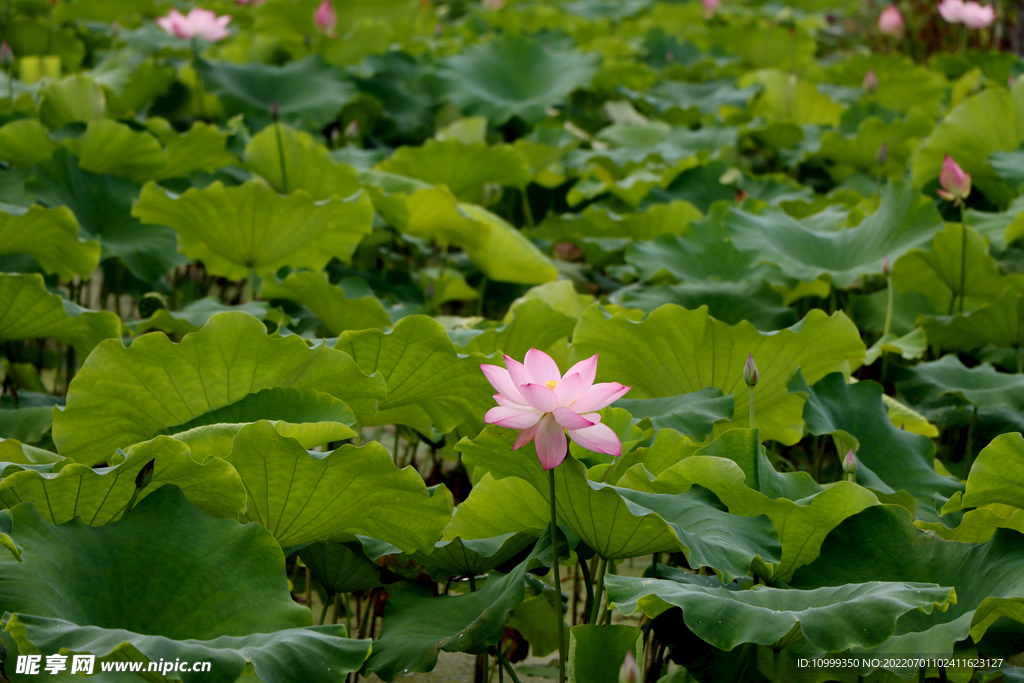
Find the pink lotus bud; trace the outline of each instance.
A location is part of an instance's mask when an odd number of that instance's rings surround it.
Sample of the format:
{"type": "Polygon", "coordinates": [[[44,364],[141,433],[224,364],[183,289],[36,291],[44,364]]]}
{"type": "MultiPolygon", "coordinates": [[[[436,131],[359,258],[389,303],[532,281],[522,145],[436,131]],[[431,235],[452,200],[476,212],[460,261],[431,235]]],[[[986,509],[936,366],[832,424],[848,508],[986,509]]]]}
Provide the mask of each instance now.
{"type": "Polygon", "coordinates": [[[483,0],[482,5],[489,10],[496,11],[502,9],[505,3],[505,0],[483,0]]]}
{"type": "Polygon", "coordinates": [[[640,683],[640,674],[638,666],[632,651],[627,651],[626,655],[620,668],[619,674],[618,683],[640,683]]]}
{"type": "Polygon", "coordinates": [[[338,19],[337,15],[330,0],[323,0],[315,12],[314,17],[314,23],[317,29],[329,37],[334,37],[334,32],[337,25],[338,19]]]}
{"type": "Polygon", "coordinates": [[[888,148],[887,143],[883,142],[880,146],[876,155],[876,160],[879,165],[882,166],[887,162],[888,156],[888,148]]]}
{"type": "Polygon", "coordinates": [[[962,169],[949,154],[945,154],[939,181],[942,189],[936,190],[940,197],[952,201],[959,206],[969,195],[971,191],[971,176],[962,169]]]}
{"type": "Polygon", "coordinates": [[[849,450],[842,462],[842,468],[844,473],[851,474],[855,473],[858,467],[858,461],[852,450],[849,450]]]}
{"type": "Polygon", "coordinates": [[[892,272],[892,266],[891,262],[888,257],[884,257],[882,263],[882,272],[884,276],[888,277],[892,272]]]}
{"type": "Polygon", "coordinates": [[[719,9],[721,4],[721,0],[701,0],[704,10],[704,16],[709,17],[713,16],[719,9]]]}
{"type": "Polygon", "coordinates": [[[9,71],[13,65],[15,57],[13,52],[9,45],[5,40],[0,45],[0,65],[4,70],[9,71]]]}
{"type": "Polygon", "coordinates": [[[1008,82],[1007,84],[1008,88],[1012,89],[1017,81],[1017,77],[1015,75],[1011,74],[1008,78],[1008,82]]]}
{"type": "Polygon", "coordinates": [[[743,373],[743,377],[744,381],[748,387],[755,387],[759,380],[759,373],[755,362],[751,354],[748,354],[748,358],[744,366],[743,373]]]}
{"type": "Polygon", "coordinates": [[[879,82],[877,76],[874,70],[869,70],[866,74],[862,82],[862,88],[871,94],[878,90],[879,82]]]}
{"type": "Polygon", "coordinates": [[[881,13],[878,20],[878,28],[884,34],[894,36],[898,36],[902,34],[904,20],[897,8],[893,5],[888,5],[881,13]]]}

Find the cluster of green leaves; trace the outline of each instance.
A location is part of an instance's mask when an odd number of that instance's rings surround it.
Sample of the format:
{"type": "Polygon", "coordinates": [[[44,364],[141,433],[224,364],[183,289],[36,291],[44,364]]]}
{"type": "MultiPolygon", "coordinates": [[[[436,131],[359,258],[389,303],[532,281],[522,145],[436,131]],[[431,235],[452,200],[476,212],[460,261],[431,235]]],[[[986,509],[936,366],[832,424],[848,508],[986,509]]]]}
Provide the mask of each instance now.
{"type": "MultiPolygon", "coordinates": [[[[0,13],[0,31],[16,58],[0,79],[0,348],[0,673],[16,683],[18,655],[88,653],[105,662],[212,661],[212,673],[173,672],[180,681],[337,681],[353,672],[386,680],[435,668],[441,651],[474,654],[481,672],[558,650],[556,621],[566,620],[569,681],[612,683],[627,651],[641,663],[646,681],[774,681],[1019,680],[1015,671],[974,671],[974,656],[1011,658],[1024,650],[1024,360],[1024,79],[1024,62],[1008,52],[962,50],[915,61],[857,28],[859,5],[841,0],[723,6],[710,17],[701,3],[663,0],[351,0],[333,2],[338,24],[326,34],[313,21],[319,0],[198,3],[232,19],[228,39],[184,41],[154,23],[172,8],[165,0],[16,0],[0,13]],[[573,445],[550,486],[532,443],[512,452],[516,431],[484,424],[495,393],[479,368],[544,349],[562,369],[598,354],[597,380],[626,383],[631,392],[600,414],[624,444],[618,459],[573,445]],[[796,667],[792,660],[823,656],[951,657],[963,666],[915,671],[897,660],[880,668],[796,667]],[[974,179],[965,207],[940,200],[934,191],[947,153],[974,179]],[[550,581],[556,561],[572,576],[572,593],[550,581]],[[759,370],[753,389],[743,379],[748,356],[759,370]]],[[[552,673],[536,659],[519,673],[552,673]]]]}

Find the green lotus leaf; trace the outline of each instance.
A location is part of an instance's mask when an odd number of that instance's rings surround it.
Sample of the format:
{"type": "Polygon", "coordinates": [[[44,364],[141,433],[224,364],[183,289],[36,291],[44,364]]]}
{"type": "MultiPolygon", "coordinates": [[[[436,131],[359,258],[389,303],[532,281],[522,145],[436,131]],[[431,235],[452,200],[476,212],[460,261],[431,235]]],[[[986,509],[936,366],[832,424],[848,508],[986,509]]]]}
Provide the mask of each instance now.
{"type": "Polygon", "coordinates": [[[937,361],[920,363],[915,366],[902,369],[897,379],[900,392],[916,405],[936,402],[945,396],[960,396],[979,408],[998,407],[1009,407],[1015,410],[1024,410],[1024,375],[997,372],[989,363],[983,363],[971,368],[965,367],[955,354],[947,354],[937,361]]]}
{"type": "Polygon", "coordinates": [[[299,555],[306,566],[310,568],[314,578],[326,589],[329,595],[365,590],[383,585],[381,579],[381,569],[364,554],[359,543],[332,543],[322,542],[311,544],[299,550],[299,555]]]}
{"type": "Polygon", "coordinates": [[[725,204],[718,204],[710,210],[707,216],[690,224],[690,228],[681,235],[662,235],[649,242],[640,242],[630,245],[626,251],[625,261],[634,265],[643,281],[664,280],[683,282],[704,282],[708,280],[719,280],[734,282],[750,279],[761,279],[766,269],[762,266],[756,266],[754,255],[741,252],[733,245],[726,223],[729,209],[725,204]]]}
{"type": "Polygon", "coordinates": [[[774,644],[798,628],[805,641],[827,652],[842,652],[848,649],[875,647],[892,636],[902,615],[915,611],[927,615],[944,611],[958,602],[955,590],[932,583],[875,581],[804,590],[793,590],[757,585],[748,590],[735,591],[723,586],[711,587],[693,583],[610,575],[605,578],[610,600],[626,615],[641,611],[651,619],[673,607],[681,608],[685,625],[703,640],[722,650],[731,650],[740,643],[774,644]]]}
{"type": "Polygon", "coordinates": [[[791,384],[791,389],[809,394],[803,415],[809,432],[814,435],[831,434],[841,431],[855,438],[859,444],[856,453],[859,465],[856,478],[861,484],[886,494],[904,490],[913,495],[918,504],[917,514],[923,521],[938,522],[937,499],[942,499],[938,506],[963,488],[959,481],[953,477],[937,474],[933,465],[935,446],[929,438],[901,430],[893,425],[882,400],[882,387],[870,380],[847,385],[842,375],[835,373],[822,379],[812,386],[801,378],[796,376],[791,384]]]}
{"type": "MultiPolygon", "coordinates": [[[[701,448],[702,444],[671,429],[664,428],[655,432],[654,439],[650,445],[638,447],[616,459],[612,463],[595,465],[588,470],[588,479],[604,483],[618,484],[634,465],[641,463],[648,474],[656,476],[683,459],[692,455],[701,448]]],[[[637,481],[630,479],[632,488],[643,488],[637,481]]],[[[640,473],[635,471],[631,477],[640,473]]]]}
{"type": "Polygon", "coordinates": [[[29,253],[46,273],[55,273],[63,280],[70,280],[77,274],[87,280],[99,264],[101,247],[98,241],[82,239],[79,235],[79,227],[73,213],[66,207],[48,209],[35,204],[27,209],[6,205],[0,213],[0,255],[23,253],[29,253]]]}
{"type": "Polygon", "coordinates": [[[269,323],[283,321],[287,318],[277,309],[272,309],[266,301],[248,301],[237,306],[225,305],[218,297],[205,297],[185,305],[181,311],[172,311],[166,308],[157,309],[150,317],[143,320],[127,322],[123,324],[136,335],[155,330],[182,335],[199,331],[213,315],[226,312],[239,311],[269,323]]]}
{"type": "Polygon", "coordinates": [[[36,273],[28,274],[0,274],[0,309],[3,313],[0,317],[0,340],[15,340],[53,337],[62,343],[73,347],[83,359],[105,339],[120,338],[122,324],[116,314],[108,311],[90,311],[47,291],[42,276],[36,273]]]}
{"type": "Polygon", "coordinates": [[[491,573],[482,587],[469,594],[456,596],[442,595],[434,597],[432,591],[409,583],[391,592],[385,608],[380,636],[373,643],[373,650],[365,668],[389,683],[401,674],[431,671],[436,666],[439,651],[483,654],[488,645],[497,644],[503,636],[506,618],[510,611],[522,602],[525,592],[525,577],[527,570],[542,565],[544,552],[550,563],[550,536],[545,534],[528,557],[507,574],[491,573]]]}
{"type": "Polygon", "coordinates": [[[167,164],[167,157],[159,141],[147,132],[136,131],[124,124],[108,119],[102,119],[90,122],[84,134],[65,143],[77,158],[80,168],[92,173],[112,175],[129,179],[139,184],[156,177],[167,164]]]}
{"type": "Polygon", "coordinates": [[[35,118],[25,118],[12,121],[0,127],[0,158],[16,168],[29,168],[49,157],[59,145],[50,138],[47,129],[35,118]]]}
{"type": "Polygon", "coordinates": [[[61,464],[65,459],[55,453],[23,443],[15,439],[6,438],[0,440],[0,479],[13,471],[32,470],[40,472],[52,472],[55,466],[59,468],[61,464]]]}
{"type": "Polygon", "coordinates": [[[822,212],[798,222],[779,209],[767,209],[756,215],[733,207],[725,220],[733,242],[739,250],[756,253],[759,260],[779,264],[784,273],[800,281],[810,281],[827,273],[836,285],[844,288],[863,275],[881,273],[883,259],[887,257],[892,261],[913,248],[927,245],[944,223],[933,203],[908,183],[897,181],[887,185],[883,192],[879,208],[854,227],[842,229],[847,216],[838,212],[822,212]]]}
{"type": "MultiPolygon", "coordinates": [[[[989,154],[988,160],[995,172],[1005,180],[1011,190],[1019,190],[1020,186],[1024,181],[1022,161],[1024,156],[1024,151],[1020,147],[1011,151],[1000,151],[989,154]]],[[[0,137],[2,137],[2,129],[0,129],[0,137]]],[[[1016,203],[1015,199],[1011,205],[1016,203]]]]}
{"type": "MultiPolygon", "coordinates": [[[[819,310],[812,310],[802,322],[781,331],[765,335],[747,321],[733,327],[709,317],[706,306],[692,311],[668,304],[655,310],[641,322],[634,322],[622,314],[608,315],[596,304],[585,311],[573,334],[571,362],[601,353],[597,381],[617,381],[632,387],[630,399],[676,396],[714,387],[726,394],[746,394],[741,373],[748,354],[753,354],[760,373],[755,399],[757,425],[763,438],[791,444],[803,437],[801,413],[804,398],[790,393],[786,385],[798,368],[813,381],[863,356],[863,344],[855,327],[841,312],[830,317],[819,310]]],[[[716,435],[732,427],[749,423],[749,401],[739,398],[732,420],[715,423],[716,435]]]]}
{"type": "Polygon", "coordinates": [[[552,281],[557,278],[557,271],[547,257],[543,255],[537,247],[519,231],[500,217],[478,205],[461,203],[457,207],[484,228],[487,239],[479,246],[469,243],[462,245],[471,261],[491,279],[498,281],[534,285],[552,281]]]}
{"type": "Polygon", "coordinates": [[[49,207],[64,205],[73,211],[84,236],[100,241],[103,249],[102,258],[118,257],[133,276],[146,283],[155,283],[172,268],[187,262],[186,258],[177,252],[174,231],[163,225],[144,225],[131,214],[132,203],[138,197],[139,187],[131,181],[113,176],[95,174],[82,170],[73,156],[66,149],[58,149],[50,159],[38,164],[27,184],[38,201],[49,207]]]}
{"type": "Polygon", "coordinates": [[[380,170],[417,179],[435,185],[445,185],[459,198],[467,201],[480,200],[482,186],[489,183],[521,189],[530,182],[532,175],[523,158],[512,145],[499,145],[490,147],[482,141],[467,144],[455,139],[441,141],[428,139],[421,147],[403,146],[379,166],[380,170]]]}
{"type": "Polygon", "coordinates": [[[0,558],[4,575],[10,579],[0,591],[0,608],[11,614],[5,622],[3,637],[9,652],[93,653],[100,662],[125,660],[147,662],[184,660],[212,662],[209,673],[176,672],[184,682],[212,681],[232,683],[250,666],[263,681],[298,676],[323,683],[360,666],[368,654],[370,643],[344,639],[344,626],[310,627],[309,610],[294,603],[289,594],[280,549],[265,528],[204,516],[175,486],[164,486],[142,500],[129,516],[103,527],[90,527],[77,519],[55,527],[40,517],[31,504],[23,504],[1,514],[11,521],[13,540],[26,550],[20,564],[12,557],[0,558]],[[181,587],[195,571],[207,578],[183,591],[181,587]],[[119,585],[117,593],[95,590],[102,585],[119,585]],[[242,609],[248,604],[260,604],[260,610],[242,609]]]}
{"type": "Polygon", "coordinates": [[[360,189],[358,172],[349,165],[336,163],[330,156],[326,148],[307,133],[295,130],[282,124],[271,124],[252,137],[246,147],[244,155],[246,167],[263,177],[279,192],[285,193],[302,189],[319,202],[333,196],[348,197],[360,189]]]}
{"type": "MultiPolygon", "coordinates": [[[[771,575],[773,563],[778,561],[779,547],[774,526],[764,517],[741,517],[727,514],[716,497],[705,489],[651,493],[589,481],[585,467],[571,455],[555,470],[557,511],[559,516],[588,546],[607,559],[619,559],[668,550],[684,552],[691,567],[709,566],[726,582],[752,572],[771,575]]],[[[473,441],[465,439],[456,446],[468,464],[486,466],[494,477],[519,477],[529,482],[544,498],[549,498],[549,483],[532,444],[510,453],[516,431],[487,426],[473,441]]]]}
{"type": "Polygon", "coordinates": [[[757,458],[753,456],[756,440],[750,431],[736,429],[725,433],[709,446],[699,449],[652,477],[644,470],[632,467],[619,481],[620,486],[658,493],[682,492],[696,484],[713,492],[733,515],[749,516],[766,515],[777,527],[782,550],[775,576],[786,581],[797,568],[816,558],[822,541],[841,521],[867,507],[878,503],[875,493],[844,481],[827,488],[820,487],[804,473],[778,474],[759,450],[757,458]]]}
{"type": "Polygon", "coordinates": [[[16,408],[13,396],[0,396],[0,437],[31,443],[39,443],[52,427],[52,415],[53,405],[63,405],[63,399],[49,394],[19,390],[16,408]]]}
{"type": "MultiPolygon", "coordinates": [[[[532,657],[546,657],[557,650],[558,636],[556,616],[561,614],[563,605],[560,596],[556,598],[555,591],[546,584],[539,581],[532,582],[529,587],[535,590],[542,588],[541,592],[525,599],[510,612],[506,621],[506,629],[515,629],[530,645],[532,657]]],[[[566,631],[563,620],[563,633],[566,631]]],[[[520,669],[521,674],[525,672],[520,669]]]]}
{"type": "Polygon", "coordinates": [[[192,459],[187,445],[163,436],[132,447],[121,461],[114,466],[98,469],[75,463],[69,464],[53,475],[28,470],[11,474],[0,481],[0,507],[11,508],[22,502],[32,502],[43,519],[52,524],[60,524],[76,518],[91,526],[102,526],[121,518],[136,489],[136,477],[148,463],[153,462],[151,481],[139,494],[138,500],[142,500],[166,484],[175,484],[196,507],[209,516],[236,519],[246,508],[246,494],[238,474],[223,461],[215,458],[202,465],[192,459]]]}
{"type": "Polygon", "coordinates": [[[1016,189],[1008,187],[1005,180],[996,173],[988,159],[990,153],[1015,150],[1024,140],[1024,86],[1015,86],[1011,89],[988,89],[966,98],[949,112],[917,149],[912,160],[912,176],[914,184],[920,187],[939,176],[944,155],[948,154],[967,172],[971,174],[973,186],[994,204],[1004,204],[1012,198],[1016,189]]]}
{"type": "Polygon", "coordinates": [[[838,125],[843,111],[843,107],[817,88],[815,84],[807,80],[794,79],[790,74],[777,69],[764,69],[747,73],[738,80],[737,85],[742,88],[758,85],[764,86],[762,91],[749,110],[754,116],[763,115],[771,121],[780,121],[801,125],[838,125]]]}
{"type": "MultiPolygon", "coordinates": [[[[102,345],[88,358],[72,382],[65,409],[55,414],[53,437],[59,453],[89,466],[109,459],[117,449],[144,441],[170,428],[196,421],[201,415],[229,406],[265,389],[275,388],[322,391],[346,402],[358,416],[374,412],[376,401],[385,395],[384,379],[378,375],[366,377],[348,356],[325,347],[310,349],[299,337],[270,338],[262,322],[246,314],[235,312],[215,315],[198,333],[188,334],[176,345],[160,332],[137,337],[127,349],[117,340],[102,345]]],[[[257,417],[248,413],[246,422],[257,417]]]]}
{"type": "Polygon", "coordinates": [[[553,241],[571,241],[586,244],[588,238],[599,239],[612,239],[651,240],[665,233],[679,234],[686,232],[690,224],[700,219],[703,215],[690,201],[674,200],[663,204],[654,204],[643,211],[621,215],[598,205],[590,205],[579,214],[549,214],[537,228],[524,231],[528,236],[553,241]]]}
{"type": "MultiPolygon", "coordinates": [[[[855,130],[848,130],[846,126],[841,126],[840,130],[824,131],[821,137],[821,145],[816,155],[826,161],[831,175],[841,182],[856,172],[872,175],[881,174],[886,177],[901,175],[919,139],[931,132],[934,124],[933,118],[920,109],[914,109],[905,117],[889,120],[873,115],[864,117],[857,122],[855,130]],[[878,149],[886,145],[887,159],[881,166],[878,160],[878,149]]],[[[852,109],[846,111],[846,119],[852,113],[852,109]]],[[[883,73],[882,79],[889,75],[883,73]]]]}
{"type": "MultiPolygon", "coordinates": [[[[442,540],[449,541],[459,538],[469,540],[487,540],[525,531],[546,529],[550,522],[549,503],[528,481],[515,477],[496,478],[487,471],[473,487],[467,499],[456,507],[454,515],[442,535],[442,540]]],[[[517,453],[509,457],[518,457],[517,453]]]]}
{"type": "Polygon", "coordinates": [[[237,157],[227,149],[227,136],[216,125],[198,121],[194,122],[189,130],[179,134],[165,119],[154,117],[146,120],[145,124],[148,130],[159,139],[164,146],[167,159],[166,165],[160,169],[156,179],[181,178],[198,171],[211,173],[225,166],[237,163],[237,157]]]}
{"type": "Polygon", "coordinates": [[[664,81],[660,83],[648,93],[640,95],[659,112],[665,112],[675,108],[686,110],[697,108],[703,114],[718,115],[722,108],[745,109],[749,102],[761,90],[756,85],[744,88],[736,87],[735,81],[730,79],[720,79],[699,83],[691,83],[676,81],[664,81]]]}
{"type": "Polygon", "coordinates": [[[522,358],[531,347],[546,349],[559,340],[570,338],[576,321],[567,315],[554,309],[545,301],[530,298],[512,306],[509,311],[510,318],[500,325],[477,328],[449,330],[449,335],[461,353],[478,353],[489,355],[498,352],[516,358],[522,358]]]}
{"type": "Polygon", "coordinates": [[[951,316],[930,316],[922,318],[921,323],[930,343],[948,351],[971,351],[992,344],[998,347],[1020,348],[1024,343],[1024,294],[1015,287],[1006,287],[994,300],[972,311],[951,316]]]}
{"type": "Polygon", "coordinates": [[[719,389],[709,388],[697,392],[673,397],[646,399],[620,399],[613,405],[628,411],[633,417],[633,421],[643,428],[648,425],[656,430],[668,428],[699,441],[704,441],[711,433],[716,422],[731,419],[734,411],[733,396],[724,396],[719,389]]]}
{"type": "Polygon", "coordinates": [[[486,244],[488,234],[477,221],[460,211],[457,199],[447,187],[433,187],[424,182],[379,171],[368,171],[361,176],[367,190],[373,199],[374,208],[390,224],[403,232],[414,236],[437,241],[443,245],[452,244],[461,246],[486,244]]]}
{"type": "Polygon", "coordinates": [[[892,280],[895,287],[902,292],[909,289],[925,294],[931,299],[935,311],[952,313],[954,300],[959,304],[962,271],[966,298],[964,308],[971,308],[994,299],[1009,285],[1024,290],[1024,278],[1018,275],[1004,275],[1000,272],[997,261],[990,256],[983,237],[968,225],[966,237],[962,225],[958,223],[949,223],[944,230],[936,234],[931,251],[912,250],[894,262],[892,280]],[[961,253],[966,239],[966,254],[961,253]]]}
{"type": "Polygon", "coordinates": [[[380,329],[390,326],[392,320],[380,300],[373,295],[355,296],[346,290],[344,281],[338,285],[331,285],[327,272],[293,271],[281,280],[269,277],[263,280],[260,292],[265,299],[286,299],[305,305],[313,312],[333,337],[347,330],[380,329]]]}
{"type": "Polygon", "coordinates": [[[262,420],[243,427],[234,438],[232,449],[226,460],[239,473],[248,495],[248,506],[242,518],[262,525],[269,529],[282,547],[293,547],[324,539],[333,540],[348,534],[360,534],[385,541],[407,552],[432,549],[450,518],[450,501],[446,495],[428,490],[417,472],[410,468],[397,471],[390,453],[375,441],[361,447],[345,445],[328,454],[309,452],[295,439],[281,435],[269,422],[262,420]]]}
{"type": "Polygon", "coordinates": [[[502,125],[515,115],[527,123],[534,123],[546,117],[546,108],[563,103],[573,91],[588,84],[596,72],[600,61],[596,53],[585,54],[574,50],[548,50],[542,42],[504,32],[489,43],[470,47],[444,61],[439,73],[447,99],[453,103],[467,116],[486,116],[493,125],[502,125]]]}
{"type": "Polygon", "coordinates": [[[429,553],[419,552],[411,555],[411,559],[424,566],[432,577],[439,581],[445,581],[449,578],[460,576],[480,576],[492,571],[528,550],[543,532],[543,528],[508,534],[486,539],[456,539],[439,541],[429,553]]]}
{"type": "Polygon", "coordinates": [[[406,424],[425,434],[430,434],[433,427],[440,435],[449,432],[465,421],[480,426],[485,408],[490,405],[493,389],[480,371],[479,365],[489,359],[479,354],[462,355],[458,352],[441,324],[426,316],[410,316],[400,320],[389,333],[376,330],[346,331],[337,339],[334,348],[349,355],[361,370],[368,374],[380,373],[387,385],[387,399],[379,402],[377,413],[364,418],[364,425],[406,424]]]}
{"type": "Polygon", "coordinates": [[[271,109],[274,102],[281,122],[300,129],[319,130],[337,118],[344,106],[355,98],[355,89],[339,71],[330,66],[319,56],[311,56],[281,66],[267,65],[256,62],[241,64],[220,61],[196,60],[196,67],[207,91],[217,97],[228,115],[243,114],[250,122],[251,127],[260,128],[271,123],[271,109]]]}
{"type": "MultiPolygon", "coordinates": [[[[809,589],[874,581],[919,582],[951,587],[956,591],[957,602],[945,611],[928,615],[910,612],[899,619],[894,635],[868,652],[884,653],[893,657],[951,653],[954,643],[970,638],[979,644],[994,622],[1003,617],[1021,622],[1020,605],[1024,595],[1024,537],[1014,531],[1000,529],[988,542],[979,544],[948,541],[915,528],[910,513],[901,506],[882,505],[869,508],[843,522],[826,540],[818,560],[798,571],[791,583],[794,588],[809,589]]],[[[893,671],[905,677],[911,676],[914,670],[894,667],[893,671]]]]}
{"type": "Polygon", "coordinates": [[[973,209],[966,209],[963,217],[965,222],[985,237],[995,247],[1000,250],[1011,244],[1024,234],[1024,198],[1018,197],[1007,206],[1006,211],[998,212],[981,211],[973,209]]]}
{"type": "Polygon", "coordinates": [[[722,282],[711,280],[703,282],[692,282],[683,284],[650,286],[638,285],[623,287],[608,297],[611,302],[626,308],[637,308],[649,313],[663,304],[673,304],[692,309],[704,305],[708,306],[709,314],[716,319],[735,326],[745,319],[763,331],[774,331],[794,324],[796,320],[794,311],[783,304],[783,296],[765,281],[722,282]]]}
{"type": "Polygon", "coordinates": [[[616,167],[630,170],[655,156],[671,166],[675,166],[681,161],[699,156],[701,152],[716,154],[723,148],[736,147],[737,133],[735,128],[706,126],[695,131],[683,126],[673,126],[660,121],[645,123],[615,124],[600,131],[595,138],[612,146],[611,150],[577,151],[570,154],[569,160],[581,165],[584,161],[597,160],[606,160],[616,167]]]}
{"type": "Polygon", "coordinates": [[[348,261],[363,236],[371,232],[372,208],[368,195],[360,193],[345,199],[333,198],[319,203],[302,190],[283,197],[261,182],[251,180],[239,186],[226,187],[218,181],[201,190],[193,188],[179,196],[168,193],[152,183],[145,185],[132,213],[145,224],[168,225],[178,233],[180,250],[191,258],[203,261],[209,272],[235,279],[244,279],[251,270],[260,273],[276,270],[285,265],[321,270],[333,256],[348,261]]]}
{"type": "Polygon", "coordinates": [[[878,89],[871,97],[870,101],[891,112],[910,113],[918,109],[937,117],[943,104],[949,97],[949,82],[943,74],[893,50],[888,53],[862,53],[838,61],[827,68],[831,81],[846,87],[860,87],[868,70],[874,71],[879,81],[878,89]]]}
{"type": "Polygon", "coordinates": [[[866,367],[873,364],[880,356],[887,352],[896,354],[905,359],[917,359],[923,357],[927,347],[927,338],[924,328],[917,328],[902,336],[890,333],[879,338],[872,346],[867,349],[863,363],[866,367]]]}
{"type": "MultiPolygon", "coordinates": [[[[571,683],[618,683],[620,669],[628,651],[632,653],[636,662],[643,662],[644,637],[642,632],[638,627],[627,625],[612,625],[600,626],[589,624],[581,624],[572,628],[569,633],[569,650],[567,654],[567,680],[571,683]]],[[[623,577],[608,577],[618,579],[623,577]]]]}
{"type": "Polygon", "coordinates": [[[91,76],[85,73],[78,73],[48,84],[40,90],[39,117],[42,123],[51,130],[56,130],[68,124],[78,122],[88,122],[104,118],[106,109],[104,92],[91,76]]]}

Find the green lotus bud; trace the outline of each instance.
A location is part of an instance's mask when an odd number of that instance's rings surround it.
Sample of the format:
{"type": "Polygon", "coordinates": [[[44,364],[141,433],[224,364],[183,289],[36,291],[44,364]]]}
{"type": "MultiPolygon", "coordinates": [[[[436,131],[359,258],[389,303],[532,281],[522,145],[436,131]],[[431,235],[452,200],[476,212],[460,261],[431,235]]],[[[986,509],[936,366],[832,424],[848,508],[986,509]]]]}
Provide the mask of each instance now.
{"type": "Polygon", "coordinates": [[[155,460],[150,460],[139,472],[136,478],[136,487],[141,489],[146,487],[151,482],[155,467],[155,460]]]}
{"type": "Polygon", "coordinates": [[[743,373],[743,379],[748,387],[755,387],[759,380],[759,373],[755,362],[751,354],[748,354],[748,358],[744,366],[743,373]]]}
{"type": "Polygon", "coordinates": [[[849,474],[854,474],[858,467],[858,461],[851,448],[844,458],[842,464],[843,472],[849,474]]]}
{"type": "Polygon", "coordinates": [[[641,679],[639,669],[632,651],[628,651],[620,668],[619,674],[618,683],[639,683],[641,679]]]}

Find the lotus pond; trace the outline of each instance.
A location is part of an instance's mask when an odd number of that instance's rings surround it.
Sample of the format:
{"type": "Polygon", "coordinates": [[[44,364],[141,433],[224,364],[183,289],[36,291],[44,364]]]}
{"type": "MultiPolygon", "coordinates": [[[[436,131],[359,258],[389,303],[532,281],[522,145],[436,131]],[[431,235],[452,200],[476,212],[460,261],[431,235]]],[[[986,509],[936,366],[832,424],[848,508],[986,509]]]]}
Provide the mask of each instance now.
{"type": "Polygon", "coordinates": [[[1024,165],[1024,18],[1012,3],[840,0],[744,1],[596,0],[0,0],[0,680],[319,683],[369,680],[614,683],[1024,682],[1024,165]]]}

